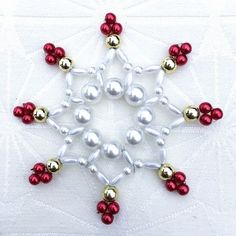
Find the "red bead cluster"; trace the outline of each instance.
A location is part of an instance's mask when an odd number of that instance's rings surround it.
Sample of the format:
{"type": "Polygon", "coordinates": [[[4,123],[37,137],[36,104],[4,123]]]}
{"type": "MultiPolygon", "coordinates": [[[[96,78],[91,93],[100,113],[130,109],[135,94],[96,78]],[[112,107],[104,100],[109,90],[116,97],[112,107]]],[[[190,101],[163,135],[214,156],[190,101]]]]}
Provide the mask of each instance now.
{"type": "Polygon", "coordinates": [[[167,179],[165,183],[167,190],[172,192],[173,191],[177,190],[177,191],[180,195],[184,195],[188,194],[189,190],[189,188],[187,184],[185,183],[186,177],[184,173],[179,171],[177,172],[175,172],[171,179],[168,180],[167,179]]]}
{"type": "Polygon", "coordinates": [[[108,224],[107,225],[112,223],[114,218],[114,215],[118,213],[120,209],[119,204],[115,201],[109,203],[103,200],[99,202],[98,201],[97,208],[97,212],[102,214],[102,215],[101,219],[104,224],[108,224]]]}
{"type": "Polygon", "coordinates": [[[105,16],[105,23],[101,24],[100,28],[101,32],[105,35],[115,34],[120,35],[123,29],[122,25],[120,23],[116,22],[116,15],[113,13],[107,13],[105,16]]]}
{"type": "Polygon", "coordinates": [[[47,64],[51,65],[55,65],[58,61],[59,60],[64,57],[65,57],[65,50],[61,47],[55,47],[54,44],[50,43],[46,43],[43,48],[43,49],[46,54],[45,60],[47,64]]]}
{"type": "Polygon", "coordinates": [[[175,44],[170,46],[169,51],[170,56],[171,56],[176,60],[176,64],[180,66],[181,66],[187,63],[188,59],[186,55],[187,54],[188,54],[192,51],[192,47],[191,44],[186,42],[186,43],[179,44],[181,45],[175,44]]]}
{"type": "Polygon", "coordinates": [[[207,126],[211,124],[212,122],[212,120],[218,120],[222,118],[223,116],[223,111],[219,108],[213,108],[211,104],[207,102],[204,102],[199,105],[199,109],[202,114],[199,119],[199,120],[201,124],[207,126]]]}
{"type": "Polygon", "coordinates": [[[48,172],[47,168],[46,168],[45,164],[41,163],[36,163],[32,169],[31,169],[34,173],[29,176],[29,181],[32,185],[36,185],[40,183],[40,182],[45,183],[45,184],[50,182],[52,179],[52,173],[48,172]]]}
{"type": "Polygon", "coordinates": [[[26,102],[28,103],[23,103],[23,105],[21,106],[16,106],[13,110],[13,115],[19,118],[21,118],[22,122],[25,124],[29,124],[33,122],[34,121],[33,114],[34,111],[36,107],[32,102],[26,102]]]}

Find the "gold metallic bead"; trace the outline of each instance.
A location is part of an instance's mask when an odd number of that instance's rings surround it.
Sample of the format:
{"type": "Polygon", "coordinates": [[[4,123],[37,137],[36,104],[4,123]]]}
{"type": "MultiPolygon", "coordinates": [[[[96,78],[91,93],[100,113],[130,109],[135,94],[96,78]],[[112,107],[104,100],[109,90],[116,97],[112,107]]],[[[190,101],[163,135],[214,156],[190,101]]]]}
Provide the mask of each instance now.
{"type": "Polygon", "coordinates": [[[73,63],[72,64],[72,59],[71,59],[68,57],[64,57],[60,59],[59,63],[59,67],[62,71],[67,72],[68,72],[72,69],[73,63]]]}
{"type": "Polygon", "coordinates": [[[47,108],[43,107],[36,107],[36,108],[33,113],[34,120],[38,123],[42,123],[46,121],[48,117],[48,112],[47,108]]]}
{"type": "Polygon", "coordinates": [[[118,195],[118,191],[117,191],[116,187],[112,186],[108,186],[110,185],[106,186],[103,192],[103,199],[106,201],[111,202],[116,200],[118,195]]]}
{"type": "Polygon", "coordinates": [[[159,168],[158,173],[159,177],[163,180],[167,180],[171,178],[174,173],[175,172],[173,167],[170,164],[166,163],[164,164],[159,168]]]}
{"type": "Polygon", "coordinates": [[[51,159],[47,161],[46,166],[49,172],[54,173],[58,172],[61,168],[62,166],[62,164],[60,160],[58,159],[51,159]]]}
{"type": "Polygon", "coordinates": [[[161,68],[167,73],[172,73],[176,70],[177,66],[175,59],[170,57],[166,57],[162,62],[161,64],[161,68]]]}
{"type": "Polygon", "coordinates": [[[185,108],[183,112],[184,119],[187,121],[194,121],[198,119],[200,115],[200,112],[198,108],[194,106],[189,106],[185,108]]]}
{"type": "Polygon", "coordinates": [[[109,35],[106,39],[106,44],[108,47],[109,48],[115,48],[115,49],[119,47],[120,45],[120,43],[121,41],[119,36],[115,34],[111,34],[113,35],[109,35]]]}

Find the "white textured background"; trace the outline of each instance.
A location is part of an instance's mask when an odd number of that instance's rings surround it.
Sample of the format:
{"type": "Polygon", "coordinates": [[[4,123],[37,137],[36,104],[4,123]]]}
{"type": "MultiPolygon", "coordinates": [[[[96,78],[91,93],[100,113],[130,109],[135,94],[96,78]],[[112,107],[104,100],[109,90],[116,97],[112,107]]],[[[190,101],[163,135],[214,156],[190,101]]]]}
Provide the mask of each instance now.
{"type": "MultiPolygon", "coordinates": [[[[235,112],[236,84],[235,59],[236,47],[236,0],[164,0],[131,0],[127,1],[111,0],[30,0],[6,1],[0,0],[0,7],[0,228],[0,235],[122,235],[149,236],[180,235],[225,235],[230,236],[236,235],[236,183],[235,112]],[[79,67],[97,65],[106,51],[99,28],[106,11],[116,12],[119,21],[124,27],[122,48],[127,54],[132,63],[140,65],[156,64],[165,56],[169,45],[173,43],[188,41],[192,43],[193,49],[188,65],[169,77],[166,88],[170,97],[178,106],[183,107],[187,104],[196,103],[206,100],[223,108],[225,115],[224,119],[207,128],[189,125],[176,130],[168,140],[168,160],[187,174],[187,182],[191,188],[190,195],[181,198],[176,194],[167,192],[154,172],[142,170],[119,183],[121,211],[112,226],[106,226],[100,223],[99,217],[96,213],[96,204],[100,199],[101,185],[91,174],[79,168],[67,167],[57,176],[51,184],[34,187],[28,184],[27,178],[34,162],[46,160],[55,155],[62,142],[62,138],[55,132],[45,126],[37,125],[25,126],[12,116],[11,110],[15,105],[29,100],[50,107],[59,103],[63,96],[63,74],[45,64],[41,48],[44,43],[50,41],[63,46],[79,67]]],[[[132,112],[127,114],[128,106],[123,102],[115,104],[105,101],[96,108],[97,128],[106,128],[104,135],[108,140],[111,136],[120,139],[125,129],[132,124],[132,112]],[[104,111],[109,115],[109,120],[105,121],[104,111]]],[[[155,148],[146,141],[140,151],[129,149],[135,158],[152,159],[155,148]]],[[[143,83],[147,85],[153,83],[153,78],[144,78],[143,83]]],[[[165,123],[160,119],[159,124],[165,123]]],[[[115,163],[108,163],[108,167],[115,163]]]]}

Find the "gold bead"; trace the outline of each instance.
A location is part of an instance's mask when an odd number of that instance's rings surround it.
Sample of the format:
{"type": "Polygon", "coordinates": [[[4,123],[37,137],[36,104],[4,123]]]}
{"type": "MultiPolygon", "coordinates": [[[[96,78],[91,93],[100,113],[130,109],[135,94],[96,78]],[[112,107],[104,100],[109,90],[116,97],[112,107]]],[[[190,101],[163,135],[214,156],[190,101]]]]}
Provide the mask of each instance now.
{"type": "Polygon", "coordinates": [[[161,64],[161,68],[167,73],[172,73],[176,70],[177,66],[175,59],[170,57],[166,57],[162,62],[161,64]]]}
{"type": "Polygon", "coordinates": [[[175,172],[173,167],[170,164],[166,163],[164,164],[159,168],[158,173],[159,177],[163,180],[167,180],[171,178],[174,173],[175,172]]]}
{"type": "Polygon", "coordinates": [[[48,159],[46,166],[49,172],[54,173],[58,172],[60,170],[62,166],[62,164],[60,160],[58,159],[50,159],[49,161],[48,159]]]}
{"type": "Polygon", "coordinates": [[[198,108],[194,106],[189,106],[185,108],[183,112],[184,119],[187,121],[194,121],[198,119],[200,115],[200,112],[198,108]]]}
{"type": "Polygon", "coordinates": [[[108,47],[109,48],[113,48],[115,49],[119,47],[120,45],[120,43],[121,41],[119,36],[115,34],[111,34],[113,35],[109,35],[106,39],[106,44],[108,47]]]}
{"type": "Polygon", "coordinates": [[[108,186],[110,185],[106,186],[103,192],[103,199],[106,201],[111,202],[116,200],[118,195],[118,192],[115,186],[108,186]]]}
{"type": "Polygon", "coordinates": [[[73,63],[72,64],[72,59],[71,59],[68,57],[64,57],[60,59],[59,63],[59,67],[62,71],[67,72],[68,72],[72,69],[73,63]]]}
{"type": "Polygon", "coordinates": [[[36,107],[36,108],[33,113],[34,120],[38,123],[43,123],[47,120],[48,116],[48,112],[47,108],[43,107],[36,107]]]}

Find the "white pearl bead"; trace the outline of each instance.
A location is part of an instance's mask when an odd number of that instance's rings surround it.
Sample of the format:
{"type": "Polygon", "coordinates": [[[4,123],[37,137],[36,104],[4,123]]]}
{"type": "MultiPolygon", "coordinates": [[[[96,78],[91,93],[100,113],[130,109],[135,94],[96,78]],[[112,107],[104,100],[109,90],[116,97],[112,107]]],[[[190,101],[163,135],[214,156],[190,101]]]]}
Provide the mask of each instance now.
{"type": "Polygon", "coordinates": [[[94,148],[100,145],[101,141],[100,140],[100,134],[97,132],[99,131],[93,130],[92,129],[87,131],[83,134],[83,140],[86,145],[91,148],[94,148]]]}
{"type": "Polygon", "coordinates": [[[167,136],[168,135],[170,134],[170,129],[167,127],[163,127],[161,130],[162,134],[167,136]]]}
{"type": "Polygon", "coordinates": [[[87,124],[91,119],[91,113],[90,108],[86,107],[81,107],[77,109],[76,109],[74,114],[76,121],[82,124],[87,124]]]}
{"type": "Polygon", "coordinates": [[[168,103],[168,98],[164,96],[160,99],[160,103],[163,105],[167,105],[168,103]]]}
{"type": "Polygon", "coordinates": [[[135,145],[141,142],[142,140],[143,134],[141,130],[134,128],[135,129],[130,129],[127,131],[126,138],[129,144],[134,145],[135,145]]]}
{"type": "Polygon", "coordinates": [[[84,158],[80,158],[79,157],[78,162],[81,166],[86,166],[87,164],[87,160],[84,159],[84,158]]]}
{"type": "Polygon", "coordinates": [[[71,144],[73,140],[72,139],[72,138],[68,136],[68,137],[65,138],[65,143],[67,144],[71,144]]]}
{"type": "Polygon", "coordinates": [[[164,139],[160,138],[157,138],[156,141],[159,146],[163,146],[165,143],[164,139]]]}
{"type": "Polygon", "coordinates": [[[125,98],[128,104],[135,106],[139,106],[140,105],[144,102],[145,98],[145,90],[141,85],[137,85],[133,84],[135,85],[131,85],[128,89],[125,95],[125,98]]]}
{"type": "Polygon", "coordinates": [[[95,165],[91,165],[87,168],[89,169],[91,173],[95,174],[97,171],[97,167],[95,165]]]}
{"type": "Polygon", "coordinates": [[[121,153],[121,148],[119,144],[115,143],[106,143],[108,144],[103,144],[102,151],[105,157],[112,159],[119,157],[121,153]]]}
{"type": "Polygon", "coordinates": [[[138,66],[134,68],[134,72],[137,74],[141,74],[143,70],[143,68],[139,66],[138,66]]]}
{"type": "Polygon", "coordinates": [[[138,160],[134,162],[135,167],[140,168],[144,167],[143,166],[143,163],[139,160],[138,160]]]}
{"type": "Polygon", "coordinates": [[[131,168],[127,167],[125,167],[124,170],[123,170],[125,175],[127,175],[131,174],[132,171],[131,168]]]}
{"type": "Polygon", "coordinates": [[[101,89],[99,85],[91,83],[87,83],[84,87],[83,85],[82,91],[82,95],[84,99],[88,102],[94,103],[98,102],[101,97],[102,93],[101,95],[101,89]]]}
{"type": "Polygon", "coordinates": [[[60,129],[61,134],[66,135],[69,133],[69,129],[67,127],[63,127],[63,125],[60,129]]]}
{"type": "Polygon", "coordinates": [[[117,99],[121,98],[124,94],[124,82],[121,80],[117,78],[112,78],[108,80],[105,84],[105,88],[104,88],[106,95],[112,99],[117,99]]]}
{"type": "Polygon", "coordinates": [[[161,87],[156,87],[155,92],[157,96],[161,96],[163,93],[163,88],[161,87]]]}
{"type": "Polygon", "coordinates": [[[132,64],[130,63],[125,63],[123,67],[126,71],[130,71],[132,68],[132,64]]]}
{"type": "Polygon", "coordinates": [[[139,123],[143,125],[147,125],[151,123],[153,119],[153,114],[150,108],[146,107],[142,107],[138,112],[137,116],[138,120],[139,123]]]}

